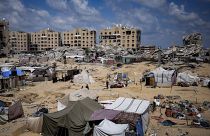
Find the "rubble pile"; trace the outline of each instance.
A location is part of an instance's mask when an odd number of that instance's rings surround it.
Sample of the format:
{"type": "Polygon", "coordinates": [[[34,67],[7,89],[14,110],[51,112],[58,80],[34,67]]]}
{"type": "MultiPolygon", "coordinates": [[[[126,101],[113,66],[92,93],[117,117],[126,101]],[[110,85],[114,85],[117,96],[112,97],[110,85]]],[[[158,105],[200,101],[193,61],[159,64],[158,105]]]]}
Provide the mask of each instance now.
{"type": "Polygon", "coordinates": [[[42,55],[45,56],[49,57],[50,60],[56,59],[54,60],[59,60],[63,59],[63,56],[67,56],[65,57],[69,58],[67,57],[72,58],[79,56],[81,56],[85,55],[85,54],[84,50],[80,48],[64,47],[60,47],[53,49],[49,51],[47,51],[42,55]]]}

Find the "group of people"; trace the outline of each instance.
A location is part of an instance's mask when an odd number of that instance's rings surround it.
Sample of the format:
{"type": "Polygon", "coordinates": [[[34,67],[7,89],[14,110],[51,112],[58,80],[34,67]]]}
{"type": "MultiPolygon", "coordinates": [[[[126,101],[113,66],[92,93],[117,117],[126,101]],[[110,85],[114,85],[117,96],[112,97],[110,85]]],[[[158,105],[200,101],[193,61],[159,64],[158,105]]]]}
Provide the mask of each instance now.
{"type": "MultiPolygon", "coordinates": [[[[86,88],[89,90],[89,87],[87,83],[85,87],[86,88]]],[[[83,89],[83,86],[80,88],[83,89]]]]}

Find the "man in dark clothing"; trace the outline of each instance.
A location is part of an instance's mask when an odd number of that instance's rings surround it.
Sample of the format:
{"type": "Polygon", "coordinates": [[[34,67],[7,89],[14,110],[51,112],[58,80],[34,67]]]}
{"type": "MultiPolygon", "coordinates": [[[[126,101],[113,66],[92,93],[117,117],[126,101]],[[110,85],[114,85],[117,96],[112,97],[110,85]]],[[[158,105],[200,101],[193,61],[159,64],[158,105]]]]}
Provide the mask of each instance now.
{"type": "Polygon", "coordinates": [[[89,91],[89,87],[88,84],[86,84],[86,87],[89,91]]]}
{"type": "Polygon", "coordinates": [[[106,87],[108,90],[109,84],[108,79],[106,82],[106,87]]]}

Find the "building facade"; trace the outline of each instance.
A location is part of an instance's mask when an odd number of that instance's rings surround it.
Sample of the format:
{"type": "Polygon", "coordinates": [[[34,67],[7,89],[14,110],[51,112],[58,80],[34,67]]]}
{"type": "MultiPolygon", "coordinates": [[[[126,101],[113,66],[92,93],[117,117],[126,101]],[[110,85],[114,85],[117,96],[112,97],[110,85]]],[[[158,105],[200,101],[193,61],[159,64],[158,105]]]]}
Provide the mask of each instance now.
{"type": "Polygon", "coordinates": [[[23,32],[14,31],[10,31],[9,34],[9,43],[13,52],[16,53],[26,52],[28,51],[28,47],[30,43],[30,37],[29,33],[23,32]]]}
{"type": "Polygon", "coordinates": [[[10,48],[8,43],[9,41],[9,23],[8,21],[4,19],[0,19],[0,54],[8,54],[10,52],[10,48]]]}
{"type": "Polygon", "coordinates": [[[96,32],[95,30],[91,30],[80,28],[76,29],[72,31],[69,31],[63,32],[63,42],[64,46],[77,47],[83,48],[94,47],[96,44],[96,32]]]}
{"type": "Polygon", "coordinates": [[[40,52],[48,50],[55,48],[56,48],[62,45],[61,39],[61,35],[59,32],[55,32],[55,31],[49,29],[49,28],[47,29],[41,30],[38,32],[32,32],[31,35],[31,42],[29,46],[29,52],[32,49],[37,51],[40,52]]]}
{"type": "Polygon", "coordinates": [[[99,41],[100,45],[113,45],[118,46],[120,45],[125,48],[135,49],[139,49],[140,48],[141,40],[141,30],[135,28],[131,28],[119,25],[117,25],[111,28],[102,29],[100,32],[99,41]]]}

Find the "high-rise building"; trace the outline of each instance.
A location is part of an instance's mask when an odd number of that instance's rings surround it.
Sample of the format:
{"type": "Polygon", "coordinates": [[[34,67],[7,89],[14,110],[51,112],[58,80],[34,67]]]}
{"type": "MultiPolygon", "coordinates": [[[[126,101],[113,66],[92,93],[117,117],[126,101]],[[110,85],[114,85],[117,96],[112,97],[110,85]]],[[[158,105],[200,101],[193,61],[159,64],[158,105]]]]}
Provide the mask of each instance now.
{"type": "Polygon", "coordinates": [[[102,29],[100,32],[99,41],[100,45],[113,45],[117,46],[120,45],[125,48],[135,49],[139,49],[140,48],[141,38],[141,30],[139,29],[118,25],[115,26],[111,28],[102,29]]]}
{"type": "Polygon", "coordinates": [[[49,29],[45,29],[38,32],[32,32],[31,35],[31,43],[29,47],[29,51],[31,48],[30,46],[36,47],[37,48],[36,51],[44,51],[59,47],[62,43],[61,42],[61,37],[60,32],[56,32],[48,28],[49,29]]]}
{"type": "Polygon", "coordinates": [[[86,48],[95,46],[96,44],[96,32],[95,30],[91,30],[79,28],[72,31],[69,31],[63,32],[63,43],[65,46],[76,47],[86,48]]]}
{"type": "Polygon", "coordinates": [[[4,19],[0,20],[0,54],[4,53],[2,54],[8,54],[10,52],[10,48],[8,43],[9,41],[9,22],[7,20],[4,19]]]}
{"type": "Polygon", "coordinates": [[[13,52],[16,53],[26,52],[28,51],[28,47],[30,43],[30,37],[29,33],[18,31],[10,31],[9,34],[9,43],[11,47],[13,52]]]}

